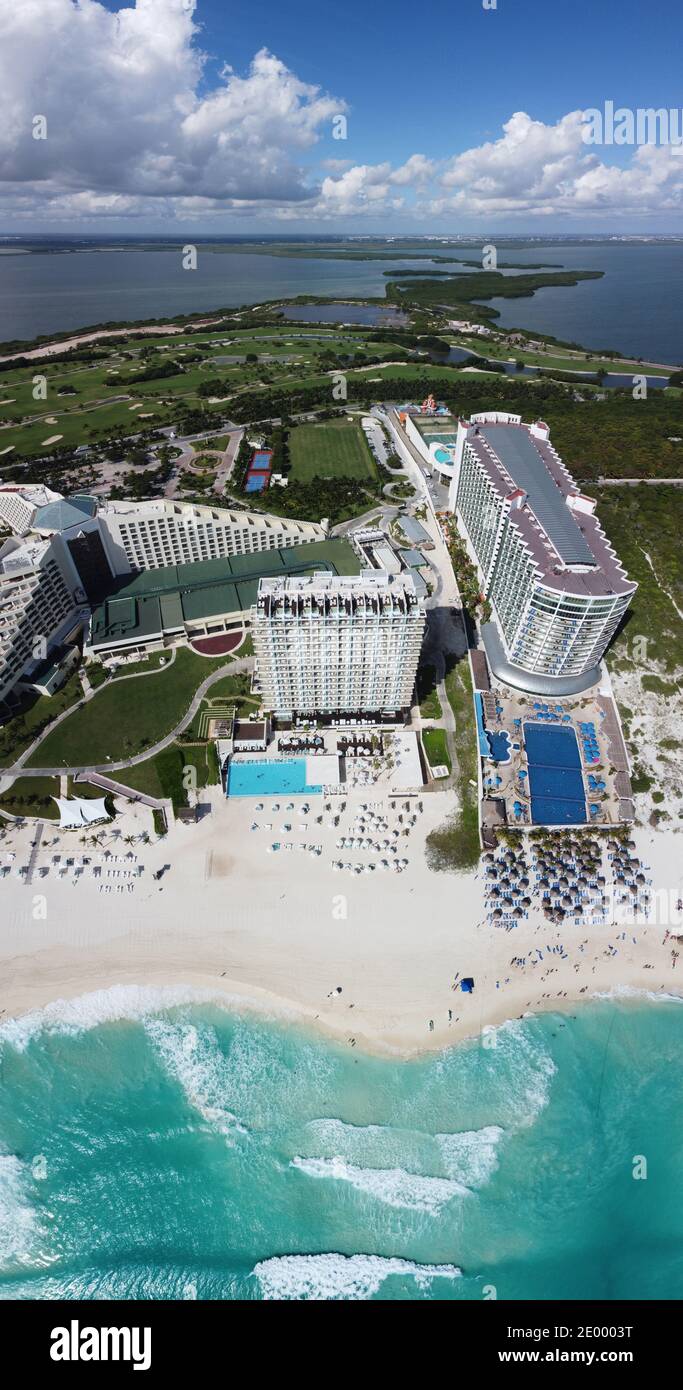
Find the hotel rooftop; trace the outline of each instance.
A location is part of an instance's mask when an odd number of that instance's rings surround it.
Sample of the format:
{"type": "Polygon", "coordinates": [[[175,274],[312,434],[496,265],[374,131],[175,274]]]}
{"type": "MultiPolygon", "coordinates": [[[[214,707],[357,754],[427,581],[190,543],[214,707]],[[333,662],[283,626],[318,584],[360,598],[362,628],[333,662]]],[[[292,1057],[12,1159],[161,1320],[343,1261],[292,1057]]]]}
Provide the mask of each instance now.
{"type": "Polygon", "coordinates": [[[258,590],[258,608],[268,616],[280,611],[293,614],[311,610],[326,614],[336,610],[351,615],[362,612],[409,612],[417,605],[417,594],[413,576],[405,572],[395,575],[383,571],[365,570],[359,575],[320,574],[261,579],[258,590]]]}
{"type": "Polygon", "coordinates": [[[547,437],[548,428],[542,421],[531,427],[523,424],[485,422],[467,428],[466,443],[472,449],[499,497],[510,504],[510,517],[520,533],[537,566],[539,577],[548,588],[589,597],[632,594],[637,587],[629,578],[594,514],[595,500],[581,493],[547,437]]]}

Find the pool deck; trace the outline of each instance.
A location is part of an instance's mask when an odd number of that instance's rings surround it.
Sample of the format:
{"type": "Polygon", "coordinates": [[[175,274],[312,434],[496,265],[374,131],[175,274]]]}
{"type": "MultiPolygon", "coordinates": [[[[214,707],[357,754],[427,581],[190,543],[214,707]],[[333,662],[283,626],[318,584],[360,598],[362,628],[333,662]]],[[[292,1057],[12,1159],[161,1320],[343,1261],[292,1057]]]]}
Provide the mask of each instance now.
{"type": "Polygon", "coordinates": [[[483,794],[482,818],[492,799],[505,801],[508,826],[531,830],[536,824],[554,824],[567,828],[563,822],[547,822],[532,818],[529,769],[523,726],[530,724],[552,729],[571,730],[576,735],[586,807],[586,820],[568,823],[580,828],[585,825],[612,826],[633,820],[628,758],[622,735],[618,712],[609,688],[601,686],[579,696],[542,700],[537,696],[517,691],[493,681],[490,694],[484,693],[484,727],[489,734],[507,732],[510,740],[510,757],[507,762],[493,763],[487,758],[480,759],[483,794]],[[594,726],[599,751],[597,762],[589,762],[584,753],[581,724],[594,726]],[[589,782],[589,774],[604,783],[604,789],[593,789],[589,782]],[[551,713],[558,716],[556,721],[547,718],[551,713]],[[591,812],[591,805],[600,809],[591,812]]]}

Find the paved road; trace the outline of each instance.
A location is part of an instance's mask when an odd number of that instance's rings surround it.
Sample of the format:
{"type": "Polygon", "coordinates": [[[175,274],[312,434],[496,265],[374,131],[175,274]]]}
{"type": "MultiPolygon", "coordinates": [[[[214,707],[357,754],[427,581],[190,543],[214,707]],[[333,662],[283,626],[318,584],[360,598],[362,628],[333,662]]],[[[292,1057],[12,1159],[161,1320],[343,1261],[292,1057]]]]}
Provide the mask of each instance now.
{"type": "Polygon", "coordinates": [[[158,743],[136,755],[121,761],[109,761],[104,764],[48,767],[25,767],[22,760],[32,755],[32,751],[66,718],[91,699],[96,697],[96,693],[71,707],[55,720],[39,739],[21,757],[12,767],[0,769],[0,779],[8,778],[70,775],[91,771],[105,774],[126,769],[152,758],[169,746],[192,722],[200,707],[202,700],[212,685],[227,675],[235,675],[247,673],[253,669],[254,657],[249,657],[227,663],[210,673],[198,688],[187,712],[178,725],[158,743]]]}
{"type": "Polygon", "coordinates": [[[683,477],[673,478],[614,478],[598,477],[597,484],[601,486],[623,486],[634,487],[644,484],[651,486],[658,486],[663,485],[683,487],[683,477]]]}
{"type": "Polygon", "coordinates": [[[213,491],[219,495],[222,495],[231,476],[238,451],[244,435],[244,428],[240,427],[233,431],[229,431],[230,440],[223,454],[223,460],[219,466],[213,487],[213,491]]]}

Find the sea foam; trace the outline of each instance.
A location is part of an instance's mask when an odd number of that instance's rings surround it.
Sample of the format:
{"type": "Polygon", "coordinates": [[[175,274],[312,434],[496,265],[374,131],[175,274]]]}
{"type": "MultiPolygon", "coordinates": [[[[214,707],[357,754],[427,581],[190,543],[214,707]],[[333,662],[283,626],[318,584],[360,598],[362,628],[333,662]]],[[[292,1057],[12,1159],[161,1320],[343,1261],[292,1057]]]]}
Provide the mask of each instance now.
{"type": "Polygon", "coordinates": [[[31,1249],[36,1232],[35,1218],[25,1186],[25,1170],[21,1162],[14,1154],[0,1154],[0,1250],[3,1262],[30,1260],[31,1249]]]}
{"type": "Polygon", "coordinates": [[[243,1001],[216,990],[203,990],[187,986],[149,987],[134,985],[116,985],[109,988],[82,995],[72,999],[58,999],[42,1008],[9,1020],[0,1026],[0,1043],[8,1044],[18,1051],[22,1051],[44,1031],[74,1036],[102,1025],[127,1020],[136,1021],[178,1006],[213,1003],[243,1005],[243,1001]]]}
{"type": "Polygon", "coordinates": [[[434,1215],[455,1198],[468,1195],[468,1187],[452,1180],[415,1174],[400,1168],[387,1169],[365,1168],[347,1163],[340,1155],[332,1158],[311,1158],[295,1157],[290,1165],[314,1179],[330,1179],[349,1183],[356,1190],[389,1206],[424,1212],[434,1215]]]}
{"type": "Polygon", "coordinates": [[[395,1167],[398,1160],[401,1167],[410,1170],[426,1168],[437,1171],[435,1175],[451,1179],[469,1188],[479,1188],[487,1182],[497,1167],[497,1149],[505,1131],[499,1125],[492,1125],[469,1131],[431,1134],[422,1130],[401,1128],[387,1125],[355,1125],[336,1118],[309,1121],[305,1130],[306,1138],[314,1143],[318,1151],[315,1157],[342,1157],[345,1161],[363,1168],[395,1167]]]}
{"type": "Polygon", "coordinates": [[[463,1273],[457,1266],[419,1264],[401,1259],[358,1254],[352,1256],[327,1253],[315,1255],[294,1255],[278,1257],[260,1262],[252,1272],[258,1281],[264,1300],[367,1300],[377,1293],[386,1279],[392,1276],[412,1278],[421,1290],[428,1291],[434,1279],[459,1279],[463,1273]]]}
{"type": "Polygon", "coordinates": [[[505,1131],[500,1126],[492,1125],[478,1130],[448,1133],[439,1133],[434,1136],[447,1176],[472,1188],[479,1188],[487,1183],[498,1166],[498,1147],[505,1131]]]}
{"type": "Polygon", "coordinates": [[[232,1144],[238,1135],[245,1135],[249,1132],[225,1104],[225,1098],[230,1089],[229,1067],[214,1031],[208,1027],[201,1030],[189,1023],[170,1023],[158,1016],[145,1021],[145,1031],[155,1047],[168,1073],[176,1079],[190,1104],[210,1126],[223,1135],[232,1144]]]}

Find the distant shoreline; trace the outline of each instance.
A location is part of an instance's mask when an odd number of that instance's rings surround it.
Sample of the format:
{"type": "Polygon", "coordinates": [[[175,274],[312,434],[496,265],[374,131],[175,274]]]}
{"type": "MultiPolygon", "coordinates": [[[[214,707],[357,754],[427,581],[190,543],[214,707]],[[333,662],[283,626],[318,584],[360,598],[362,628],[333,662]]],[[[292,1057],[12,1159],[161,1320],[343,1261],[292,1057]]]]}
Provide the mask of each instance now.
{"type": "MultiPolygon", "coordinates": [[[[208,314],[202,312],[186,316],[165,317],[163,323],[156,319],[109,322],[87,326],[74,332],[65,330],[64,334],[39,335],[16,346],[8,342],[0,343],[0,350],[11,346],[12,350],[0,354],[0,363],[34,361],[71,351],[82,345],[119,337],[139,336],[159,336],[199,331],[220,325],[229,317],[271,310],[275,311],[307,301],[322,305],[386,305],[388,311],[396,310],[397,304],[370,296],[347,296],[299,295],[290,300],[278,299],[245,306],[224,307],[208,314]]],[[[594,359],[600,357],[618,367],[653,368],[672,374],[680,370],[678,363],[664,363],[624,356],[607,349],[594,349],[582,346],[578,348],[594,359]]],[[[576,351],[578,346],[552,337],[550,346],[576,351]]],[[[322,320],[320,325],[333,331],[334,323],[322,320]]],[[[533,330],[517,330],[530,338],[536,337],[533,330]]],[[[360,330],[371,331],[371,325],[352,325],[360,330]]],[[[248,324],[235,324],[231,326],[235,332],[248,324]]],[[[500,332],[511,333],[516,330],[501,328],[500,332]]],[[[293,331],[297,325],[293,321],[290,325],[293,331]]],[[[282,319],[283,327],[288,320],[282,319]]]]}

